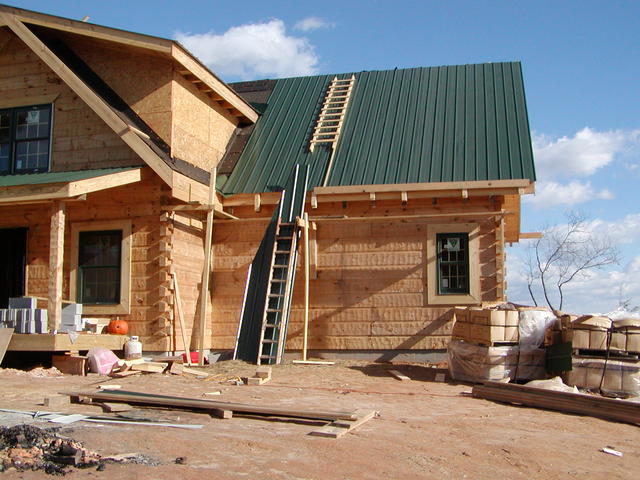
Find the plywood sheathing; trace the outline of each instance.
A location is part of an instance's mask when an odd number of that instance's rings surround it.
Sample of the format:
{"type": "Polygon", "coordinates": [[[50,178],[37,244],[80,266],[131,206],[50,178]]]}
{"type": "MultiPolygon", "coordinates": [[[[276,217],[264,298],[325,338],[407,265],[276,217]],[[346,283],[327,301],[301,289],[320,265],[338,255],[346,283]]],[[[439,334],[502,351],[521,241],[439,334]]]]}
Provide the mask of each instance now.
{"type": "MultiPolygon", "coordinates": [[[[469,222],[470,218],[456,219],[454,214],[477,212],[480,229],[479,249],[481,301],[495,301],[497,297],[497,254],[496,219],[482,215],[495,210],[496,203],[488,197],[474,197],[467,199],[439,199],[435,205],[431,199],[416,199],[403,208],[401,201],[377,201],[374,208],[369,202],[323,203],[309,213],[317,222],[317,279],[311,281],[309,349],[444,349],[448,343],[452,325],[449,306],[429,306],[426,299],[426,254],[427,228],[430,223],[446,223],[440,218],[414,218],[403,220],[322,221],[322,217],[342,214],[352,217],[364,217],[368,215],[408,215],[451,214],[450,222],[469,222]]],[[[218,221],[214,238],[214,283],[213,348],[233,348],[247,267],[253,257],[267,222],[266,218],[259,221],[218,221]]],[[[294,293],[287,348],[298,349],[302,347],[304,297],[301,281],[294,293]]],[[[234,207],[234,213],[240,216],[269,216],[273,208],[265,205],[258,214],[252,206],[234,207]]]]}
{"type": "Polygon", "coordinates": [[[207,171],[216,166],[221,159],[238,123],[238,119],[234,117],[226,110],[178,73],[174,72],[172,84],[172,97],[173,127],[171,144],[172,148],[172,156],[181,158],[207,171]]]}

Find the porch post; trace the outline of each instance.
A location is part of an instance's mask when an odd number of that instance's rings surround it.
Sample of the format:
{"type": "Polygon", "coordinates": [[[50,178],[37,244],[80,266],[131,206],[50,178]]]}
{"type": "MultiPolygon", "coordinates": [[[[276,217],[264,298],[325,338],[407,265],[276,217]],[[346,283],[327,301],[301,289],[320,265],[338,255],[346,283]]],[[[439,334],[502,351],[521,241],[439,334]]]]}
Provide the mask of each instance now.
{"type": "Polygon", "coordinates": [[[62,312],[63,268],[65,223],[66,209],[66,203],[58,201],[54,203],[52,210],[49,248],[50,246],[49,269],[48,300],[48,326],[50,331],[58,330],[60,327],[62,312]]]}

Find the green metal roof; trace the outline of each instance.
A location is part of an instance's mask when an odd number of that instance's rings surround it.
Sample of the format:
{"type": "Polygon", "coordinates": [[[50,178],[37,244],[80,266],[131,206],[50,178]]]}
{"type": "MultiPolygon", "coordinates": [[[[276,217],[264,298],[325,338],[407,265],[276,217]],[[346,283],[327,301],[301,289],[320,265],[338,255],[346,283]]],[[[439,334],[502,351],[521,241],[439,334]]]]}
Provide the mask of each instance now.
{"type": "Polygon", "coordinates": [[[6,175],[0,176],[0,188],[5,187],[9,187],[29,185],[44,184],[64,183],[99,177],[110,174],[139,169],[141,167],[127,167],[115,168],[95,169],[74,171],[58,172],[33,173],[13,175],[6,175]]]}
{"type": "MultiPolygon", "coordinates": [[[[521,68],[520,62],[511,62],[354,73],[356,80],[328,181],[330,186],[513,179],[536,179],[521,68]]],[[[264,111],[222,191],[226,194],[262,192],[281,189],[296,162],[310,166],[309,188],[323,184],[331,149],[317,145],[313,153],[309,151],[309,142],[328,86],[334,75],[277,79],[264,111]]],[[[337,76],[350,77],[351,73],[337,76]]]]}

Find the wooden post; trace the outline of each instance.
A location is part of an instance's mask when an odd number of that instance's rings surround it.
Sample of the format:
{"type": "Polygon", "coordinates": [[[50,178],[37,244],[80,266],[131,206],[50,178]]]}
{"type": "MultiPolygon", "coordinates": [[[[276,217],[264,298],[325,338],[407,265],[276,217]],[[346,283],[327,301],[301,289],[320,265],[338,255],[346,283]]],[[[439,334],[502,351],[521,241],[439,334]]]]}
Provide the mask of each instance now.
{"type": "Polygon", "coordinates": [[[303,353],[302,360],[307,362],[308,322],[309,324],[309,282],[310,272],[309,267],[310,263],[309,246],[309,220],[308,213],[304,211],[304,271],[305,275],[304,286],[304,323],[303,346],[303,353]]]}
{"type": "Polygon", "coordinates": [[[55,202],[52,210],[50,231],[49,273],[48,298],[48,326],[50,331],[58,330],[60,326],[62,313],[63,268],[65,223],[66,204],[63,202],[55,202]]]}
{"type": "Polygon", "coordinates": [[[185,352],[186,359],[185,363],[189,366],[191,366],[191,358],[189,346],[187,339],[181,300],[177,275],[173,266],[170,268],[171,273],[173,282],[175,299],[174,302],[174,306],[179,322],[180,326],[183,345],[185,352]]]}
{"type": "Polygon", "coordinates": [[[214,212],[214,207],[216,199],[216,183],[217,169],[214,167],[211,172],[210,177],[209,194],[208,203],[211,207],[207,214],[205,240],[205,245],[203,271],[201,286],[201,303],[199,327],[198,339],[199,365],[204,365],[204,357],[203,359],[205,329],[207,317],[209,291],[209,281],[211,269],[211,256],[212,250],[211,246],[214,212]]]}

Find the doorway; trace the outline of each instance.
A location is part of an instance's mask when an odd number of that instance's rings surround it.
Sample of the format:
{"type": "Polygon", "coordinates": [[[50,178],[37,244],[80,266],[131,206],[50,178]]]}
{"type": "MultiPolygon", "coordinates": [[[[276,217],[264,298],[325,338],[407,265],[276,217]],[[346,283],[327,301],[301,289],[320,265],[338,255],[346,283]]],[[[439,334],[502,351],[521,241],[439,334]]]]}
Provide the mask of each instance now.
{"type": "Polygon", "coordinates": [[[26,254],[27,238],[27,228],[13,228],[11,229],[0,229],[0,308],[7,308],[9,297],[19,297],[24,295],[25,291],[26,254]]]}

